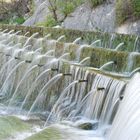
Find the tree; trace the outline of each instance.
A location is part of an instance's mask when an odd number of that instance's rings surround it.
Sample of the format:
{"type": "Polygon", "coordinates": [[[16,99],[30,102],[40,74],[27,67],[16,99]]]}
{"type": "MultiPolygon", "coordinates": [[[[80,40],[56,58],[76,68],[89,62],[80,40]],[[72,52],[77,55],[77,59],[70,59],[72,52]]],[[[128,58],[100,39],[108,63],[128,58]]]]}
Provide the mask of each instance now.
{"type": "Polygon", "coordinates": [[[70,14],[71,13],[75,10],[76,7],[80,5],[83,1],[81,0],[48,0],[49,4],[49,7],[48,7],[52,15],[52,16],[57,23],[60,23],[64,21],[70,14]]]}

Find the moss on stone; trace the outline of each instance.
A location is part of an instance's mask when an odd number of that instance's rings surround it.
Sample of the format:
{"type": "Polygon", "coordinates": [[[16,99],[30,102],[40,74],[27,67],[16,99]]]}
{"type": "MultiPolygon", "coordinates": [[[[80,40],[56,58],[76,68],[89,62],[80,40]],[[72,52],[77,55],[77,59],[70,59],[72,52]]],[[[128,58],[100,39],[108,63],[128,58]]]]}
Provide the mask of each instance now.
{"type": "MultiPolygon", "coordinates": [[[[110,41],[112,34],[100,32],[82,31],[77,30],[63,29],[46,28],[42,27],[30,27],[9,25],[0,24],[0,28],[5,29],[9,28],[7,29],[11,30],[13,29],[17,31],[20,30],[22,31],[22,34],[24,34],[29,31],[30,33],[29,37],[30,36],[34,33],[39,32],[39,37],[45,36],[46,35],[50,33],[52,39],[58,39],[61,35],[65,35],[66,37],[66,42],[73,42],[76,38],[80,37],[82,38],[82,42],[86,44],[90,44],[96,40],[99,39],[102,41],[102,45],[103,47],[114,48],[119,44],[123,42],[126,44],[121,48],[121,51],[132,51],[134,47],[135,39],[136,41],[137,36],[133,35],[130,36],[130,35],[119,34],[115,33],[115,37],[111,44],[110,45],[110,41]]],[[[140,42],[140,39],[138,39],[138,42],[140,42]]]]}
{"type": "Polygon", "coordinates": [[[61,138],[61,134],[58,129],[51,127],[49,128],[48,128],[30,137],[24,140],[60,140],[61,138]]]}
{"type": "Polygon", "coordinates": [[[0,120],[0,139],[2,140],[10,137],[15,135],[16,133],[20,132],[27,131],[31,128],[29,124],[28,126],[28,124],[13,116],[9,116],[3,117],[1,115],[0,120]]]}

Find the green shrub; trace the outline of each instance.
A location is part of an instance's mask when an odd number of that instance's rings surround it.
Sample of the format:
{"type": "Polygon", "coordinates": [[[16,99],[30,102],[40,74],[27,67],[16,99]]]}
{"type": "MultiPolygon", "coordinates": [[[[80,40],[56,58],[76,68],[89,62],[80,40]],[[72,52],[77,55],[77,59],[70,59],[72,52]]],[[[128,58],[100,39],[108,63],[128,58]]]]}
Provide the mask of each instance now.
{"type": "Polygon", "coordinates": [[[57,3],[58,8],[61,13],[66,16],[67,15],[68,15],[74,11],[76,7],[83,3],[83,0],[64,0],[66,1],[62,0],[58,0],[57,3]]]}
{"type": "Polygon", "coordinates": [[[102,4],[107,1],[105,0],[87,0],[89,1],[92,8],[102,4]]]}
{"type": "Polygon", "coordinates": [[[53,17],[54,16],[49,15],[45,18],[47,19],[43,22],[38,23],[37,26],[51,27],[56,26],[58,24],[53,17]]]}
{"type": "Polygon", "coordinates": [[[136,18],[140,17],[140,0],[132,0],[133,12],[133,14],[136,18]]]}
{"type": "Polygon", "coordinates": [[[17,24],[21,24],[25,22],[25,21],[24,17],[19,17],[15,18],[13,22],[17,24]]]}
{"type": "Polygon", "coordinates": [[[123,23],[129,19],[130,20],[135,20],[139,18],[140,16],[140,0],[117,0],[116,3],[116,24],[119,25],[123,24],[123,23]]]}

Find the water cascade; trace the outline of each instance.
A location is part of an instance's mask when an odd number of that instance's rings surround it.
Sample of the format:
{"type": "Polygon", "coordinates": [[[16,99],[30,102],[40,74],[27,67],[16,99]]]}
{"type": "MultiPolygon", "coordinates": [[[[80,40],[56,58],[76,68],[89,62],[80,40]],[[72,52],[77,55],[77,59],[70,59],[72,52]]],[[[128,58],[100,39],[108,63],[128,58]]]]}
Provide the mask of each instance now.
{"type": "Polygon", "coordinates": [[[139,119],[140,111],[139,109],[140,105],[139,101],[140,97],[140,87],[139,89],[140,81],[140,75],[139,73],[135,75],[127,86],[126,90],[125,91],[125,95],[123,100],[121,104],[121,106],[118,111],[112,126],[111,131],[111,132],[108,137],[109,140],[125,140],[123,139],[130,140],[139,140],[140,138],[139,126],[140,126],[139,119]]]}
{"type": "MultiPolygon", "coordinates": [[[[72,42],[64,42],[68,39],[66,34],[60,35],[54,38],[58,39],[53,38],[54,34],[51,30],[44,32],[40,27],[33,31],[28,29],[23,32],[19,25],[16,29],[4,29],[1,26],[0,39],[0,56],[1,60],[0,65],[0,127],[0,131],[7,134],[0,133],[0,140],[12,139],[14,140],[18,139],[31,140],[36,137],[41,140],[50,133],[51,140],[55,136],[58,130],[61,139],[72,140],[80,139],[87,140],[135,140],[140,139],[139,128],[140,128],[139,121],[139,109],[140,105],[139,101],[140,95],[139,97],[140,74],[135,72],[139,72],[139,53],[134,52],[130,53],[124,51],[120,51],[122,46],[126,43],[125,40],[116,40],[118,35],[112,34],[109,38],[108,42],[105,42],[105,37],[94,36],[90,42],[84,45],[85,39],[84,34],[72,42]],[[118,44],[115,51],[111,49],[118,44]],[[101,54],[102,56],[103,61],[98,58],[101,54]],[[120,70],[120,67],[125,67],[124,70],[120,70]],[[110,49],[106,49],[107,45],[109,45],[110,49]],[[45,37],[39,37],[39,35],[43,35],[45,37]],[[126,59],[122,57],[123,55],[127,57],[126,59]],[[18,128],[22,128],[23,125],[23,130],[17,129],[18,128]],[[20,138],[22,134],[24,138],[20,138]],[[15,130],[13,132],[10,128],[15,130]],[[80,51],[84,48],[84,51],[80,51]]],[[[137,37],[134,42],[134,50],[138,50],[138,44],[139,38],[137,37]]]]}
{"type": "MultiPolygon", "coordinates": [[[[34,102],[29,111],[27,116],[31,115],[30,114],[36,106],[39,101],[41,101],[41,105],[43,101],[39,99],[43,99],[44,98],[44,94],[43,94],[45,89],[49,88],[49,86],[51,86],[57,82],[63,75],[64,74],[59,74],[53,77],[53,78],[48,81],[39,93],[36,98],[34,102]]],[[[40,108],[39,105],[38,108],[40,108]]],[[[46,94],[45,96],[47,96],[46,94]]]]}
{"type": "Polygon", "coordinates": [[[78,63],[81,64],[82,64],[88,61],[89,59],[90,61],[90,57],[87,57],[85,58],[78,63]]]}
{"type": "Polygon", "coordinates": [[[101,65],[100,70],[103,70],[109,66],[115,63],[114,61],[109,61],[111,62],[108,62],[102,66],[101,65]]]}
{"type": "Polygon", "coordinates": [[[97,46],[95,45],[99,43],[99,47],[101,47],[101,40],[97,40],[93,42],[90,46],[97,46]]]}
{"type": "Polygon", "coordinates": [[[115,51],[118,51],[123,45],[124,47],[124,43],[125,42],[121,43],[118,45],[117,46],[115,49],[115,51]]]}

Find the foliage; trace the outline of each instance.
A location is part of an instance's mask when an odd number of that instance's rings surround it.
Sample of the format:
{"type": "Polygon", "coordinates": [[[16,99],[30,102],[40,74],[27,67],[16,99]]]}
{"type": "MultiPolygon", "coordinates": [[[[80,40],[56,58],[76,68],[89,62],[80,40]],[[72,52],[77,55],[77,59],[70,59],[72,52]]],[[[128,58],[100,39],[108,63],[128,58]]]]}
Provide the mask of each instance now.
{"type": "Polygon", "coordinates": [[[64,0],[66,1],[62,0],[48,0],[49,4],[49,7],[48,7],[52,15],[52,16],[57,23],[60,23],[64,21],[69,14],[73,12],[77,6],[78,6],[83,3],[83,0],[64,0]]]}
{"type": "Polygon", "coordinates": [[[116,21],[117,25],[119,25],[123,23],[127,20],[129,19],[130,20],[135,20],[139,18],[140,16],[140,1],[138,0],[117,0],[116,3],[116,21]]]}
{"type": "Polygon", "coordinates": [[[0,22],[8,23],[21,24],[24,22],[24,15],[30,11],[28,5],[32,0],[6,0],[8,1],[4,0],[0,0],[0,22]]]}
{"type": "Polygon", "coordinates": [[[133,13],[136,18],[139,17],[140,17],[140,0],[132,0],[132,4],[133,10],[134,13],[133,13]]]}
{"type": "Polygon", "coordinates": [[[92,8],[102,4],[103,3],[107,1],[108,0],[88,0],[92,8]]]}
{"type": "Polygon", "coordinates": [[[25,21],[24,17],[18,17],[14,19],[13,22],[17,24],[21,24],[25,22],[25,21]]]}
{"type": "Polygon", "coordinates": [[[23,17],[19,17],[13,18],[13,17],[9,19],[7,19],[0,21],[1,24],[14,24],[18,25],[21,24],[25,22],[25,19],[23,17]]]}
{"type": "Polygon", "coordinates": [[[57,23],[54,18],[50,15],[49,15],[45,18],[47,19],[43,22],[38,23],[37,26],[51,27],[58,25],[57,24],[57,23]]]}

